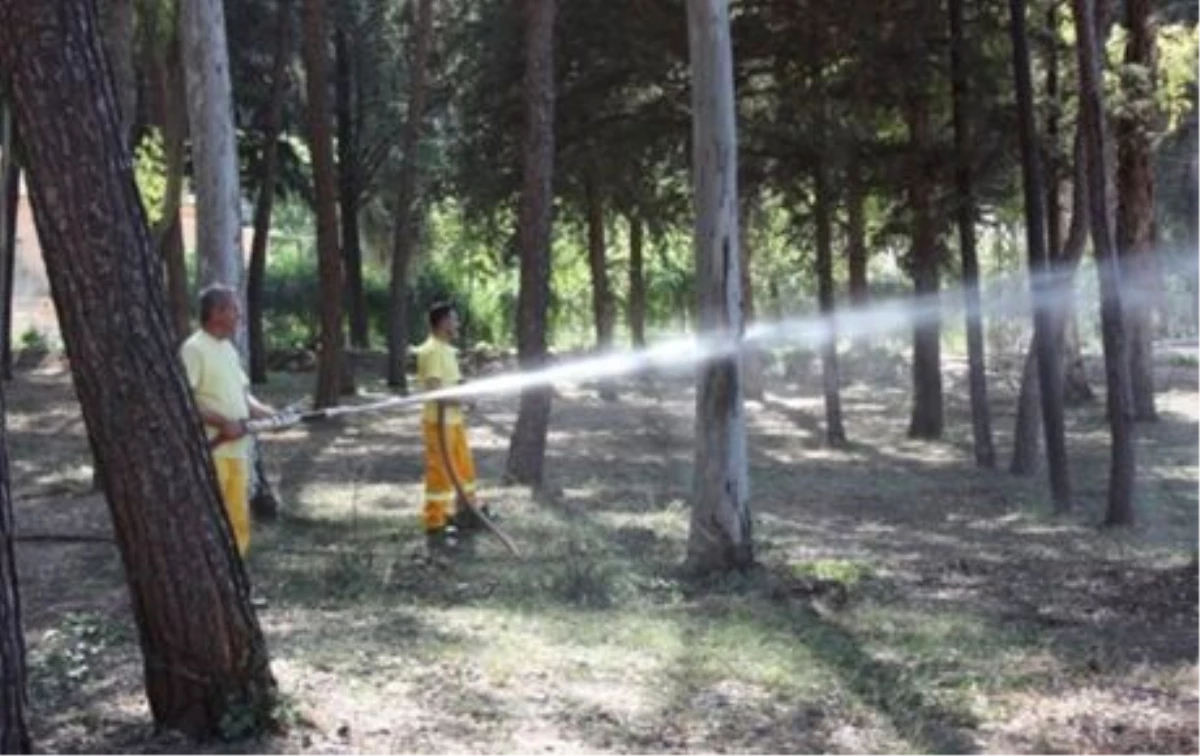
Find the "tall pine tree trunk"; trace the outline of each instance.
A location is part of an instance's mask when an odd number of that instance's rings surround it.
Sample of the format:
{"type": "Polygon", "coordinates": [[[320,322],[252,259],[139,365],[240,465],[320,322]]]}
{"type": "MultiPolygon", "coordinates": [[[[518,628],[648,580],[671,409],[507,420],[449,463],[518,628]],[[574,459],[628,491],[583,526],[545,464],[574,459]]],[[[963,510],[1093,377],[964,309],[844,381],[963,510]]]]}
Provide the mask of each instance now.
{"type": "Polygon", "coordinates": [[[1059,340],[1053,336],[1053,310],[1057,308],[1050,280],[1050,268],[1045,246],[1046,238],[1043,200],[1044,195],[1034,111],[1024,0],[1010,0],[1010,24],[1022,160],[1028,253],[1035,340],[1038,346],[1037,366],[1052,497],[1057,511],[1066,511],[1072,505],[1064,426],[1061,368],[1058,353],[1059,340]]]}
{"type": "MultiPolygon", "coordinates": [[[[819,153],[813,160],[814,208],[819,307],[827,329],[822,348],[822,365],[823,387],[826,421],[825,432],[827,444],[832,447],[844,447],[847,441],[842,419],[836,324],[834,317],[834,288],[832,254],[832,201],[828,175],[827,157],[819,153]]],[[[813,104],[817,145],[822,145],[822,154],[827,136],[824,96],[819,96],[813,104]]],[[[817,74],[816,87],[824,87],[817,74]]]]}
{"type": "Polygon", "coordinates": [[[178,33],[172,33],[168,43],[159,54],[153,56],[147,68],[155,93],[154,97],[163,134],[166,175],[162,215],[154,234],[166,273],[168,299],[173,327],[180,342],[187,337],[190,329],[190,304],[180,212],[186,159],[187,113],[186,87],[178,33]]]}
{"type": "Polygon", "coordinates": [[[419,0],[417,8],[412,80],[407,118],[402,139],[402,164],[394,229],[388,324],[388,385],[407,394],[407,357],[409,342],[408,314],[409,276],[419,235],[421,202],[419,198],[420,172],[419,148],[424,122],[428,83],[428,70],[432,38],[433,0],[419,0]]]}
{"type": "Polygon", "coordinates": [[[631,213],[629,217],[630,265],[629,319],[633,345],[640,348],[645,346],[646,302],[646,295],[644,271],[644,226],[640,218],[631,213]]]}
{"type": "MultiPolygon", "coordinates": [[[[0,752],[8,754],[30,753],[31,745],[26,722],[27,695],[26,690],[26,651],[21,616],[21,605],[13,542],[14,530],[11,491],[11,476],[7,450],[4,391],[0,386],[0,752]]],[[[1,325],[5,328],[11,327],[6,318],[1,325]]]]}
{"type": "Polygon", "coordinates": [[[966,307],[966,324],[968,355],[968,374],[975,462],[978,467],[990,469],[995,467],[995,453],[992,436],[990,408],[988,398],[984,344],[975,233],[975,219],[976,211],[969,153],[971,142],[969,113],[970,105],[966,57],[967,47],[964,37],[963,0],[949,0],[951,47],[952,102],[955,146],[955,179],[963,290],[966,307]]]}
{"type": "Polygon", "coordinates": [[[867,255],[865,213],[866,191],[862,176],[861,158],[852,154],[847,170],[846,188],[847,216],[847,253],[849,278],[848,289],[850,303],[856,307],[866,306],[868,298],[867,255]]]}
{"type": "Polygon", "coordinates": [[[1125,65],[1145,72],[1146,76],[1125,76],[1124,100],[1132,105],[1117,122],[1118,159],[1117,178],[1118,190],[1117,243],[1127,284],[1126,313],[1133,406],[1136,420],[1151,422],[1157,419],[1154,394],[1153,369],[1154,304],[1159,288],[1156,284],[1155,257],[1156,238],[1153,151],[1151,140],[1154,131],[1156,46],[1151,0],[1127,0],[1124,4],[1127,33],[1125,65]]]}
{"type": "Polygon", "coordinates": [[[597,348],[602,351],[610,349],[613,342],[613,331],[614,327],[612,301],[609,283],[604,215],[604,198],[597,179],[592,174],[586,183],[588,259],[592,288],[592,302],[597,348]]]}
{"type": "MultiPolygon", "coordinates": [[[[523,175],[517,234],[520,252],[520,280],[517,333],[519,363],[522,370],[536,369],[544,363],[547,347],[546,320],[549,296],[550,252],[553,194],[555,85],[554,78],[554,36],[555,0],[524,0],[525,20],[525,41],[523,175]]],[[[544,482],[544,460],[552,394],[543,387],[522,392],[516,425],[511,438],[506,468],[510,479],[539,487],[544,482]]]]}
{"type": "Polygon", "coordinates": [[[341,393],[343,364],[342,298],[344,293],[342,262],[338,247],[337,178],[335,172],[328,100],[328,24],[326,0],[304,0],[303,37],[303,55],[306,74],[307,118],[312,157],[321,301],[319,305],[321,327],[314,406],[319,408],[337,405],[341,393]]]}
{"type": "MultiPolygon", "coordinates": [[[[222,0],[188,0],[180,4],[180,30],[186,81],[188,118],[192,145],[193,186],[196,196],[198,289],[215,284],[231,286],[240,293],[244,292],[237,144],[232,108],[233,103],[222,0]]],[[[245,332],[240,328],[237,340],[240,352],[245,350],[245,332]]]]}
{"type": "MultiPolygon", "coordinates": [[[[756,318],[752,276],[752,260],[753,250],[752,233],[759,211],[757,188],[748,187],[742,192],[739,228],[739,243],[743,328],[749,328],[756,318]]],[[[765,396],[763,354],[756,344],[745,342],[742,349],[742,360],[744,391],[747,400],[763,401],[765,396]]]]}
{"type": "Polygon", "coordinates": [[[117,95],[121,135],[126,144],[132,145],[132,140],[138,89],[137,77],[134,62],[134,54],[137,48],[135,41],[135,0],[100,0],[101,20],[103,27],[103,41],[117,95]]]}
{"type": "Polygon", "coordinates": [[[1133,495],[1136,476],[1132,402],[1119,264],[1112,242],[1109,213],[1105,144],[1107,128],[1098,38],[1092,0],[1073,0],[1080,78],[1080,118],[1083,131],[1087,168],[1090,227],[1101,292],[1101,315],[1107,390],[1107,405],[1112,444],[1106,523],[1113,525],[1131,525],[1135,519],[1133,495]]]}
{"type": "Polygon", "coordinates": [[[337,14],[338,22],[334,33],[335,48],[336,110],[341,245],[345,267],[350,344],[355,348],[366,349],[369,345],[369,328],[363,278],[363,264],[359,224],[359,200],[361,192],[357,166],[358,134],[354,119],[355,85],[357,75],[350,50],[346,27],[351,25],[350,8],[346,7],[337,14]]]}
{"type": "Polygon", "coordinates": [[[24,146],[35,216],[56,309],[85,423],[105,473],[105,492],[124,566],[145,661],[144,674],[151,711],[157,724],[199,737],[212,737],[234,715],[260,727],[269,717],[275,690],[263,637],[249,601],[249,589],[221,503],[202,427],[175,352],[175,342],[166,315],[161,268],[140,203],[129,151],[121,146],[115,93],[107,78],[94,5],[88,0],[71,0],[50,4],[0,0],[0,67],[10,72],[24,146]]]}
{"type": "MultiPolygon", "coordinates": [[[[906,109],[906,116],[915,164],[909,179],[909,199],[912,218],[912,249],[911,266],[916,298],[923,302],[939,297],[940,284],[936,230],[933,214],[932,137],[929,93],[925,91],[925,81],[919,80],[912,85],[906,109]]],[[[941,437],[944,422],[940,346],[940,316],[934,315],[915,322],[912,368],[913,392],[913,408],[908,434],[913,438],[934,439],[941,437]]]]}
{"type": "Polygon", "coordinates": [[[249,324],[249,350],[250,380],[256,384],[266,383],[268,376],[268,367],[265,325],[264,291],[271,220],[278,179],[278,143],[282,128],[283,108],[288,77],[287,67],[291,57],[291,0],[277,0],[276,34],[269,97],[263,120],[264,142],[260,165],[261,176],[259,193],[256,199],[247,291],[247,304],[249,324]]]}
{"type": "MultiPolygon", "coordinates": [[[[732,51],[727,0],[688,0],[687,7],[692,86],[692,165],[695,212],[695,245],[700,331],[718,338],[737,340],[742,332],[738,243],[737,154],[732,51]]],[[[748,568],[754,561],[749,503],[749,486],[740,362],[735,352],[699,367],[696,410],[696,445],[692,502],[686,565],[691,572],[702,573],[748,568]]]]}

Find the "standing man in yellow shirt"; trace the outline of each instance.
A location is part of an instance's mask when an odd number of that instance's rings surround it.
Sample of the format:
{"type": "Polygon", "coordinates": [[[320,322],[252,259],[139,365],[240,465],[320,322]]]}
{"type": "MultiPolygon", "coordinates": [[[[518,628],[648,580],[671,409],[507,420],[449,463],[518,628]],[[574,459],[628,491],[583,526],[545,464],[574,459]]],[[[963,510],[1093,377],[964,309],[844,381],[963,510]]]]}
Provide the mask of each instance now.
{"type": "Polygon", "coordinates": [[[248,419],[275,415],[274,409],[256,399],[249,393],[249,381],[241,366],[238,354],[231,340],[236,332],[240,316],[238,297],[233,289],[220,285],[207,288],[200,295],[200,328],[183,343],[181,353],[189,384],[211,445],[214,465],[222,497],[239,554],[244,557],[250,544],[249,482],[250,444],[245,424],[248,419]]]}
{"type": "MultiPolygon", "coordinates": [[[[459,531],[471,531],[481,526],[473,512],[464,505],[455,505],[462,496],[474,506],[476,481],[475,467],[466,433],[462,408],[459,402],[451,400],[426,402],[423,412],[423,431],[425,454],[425,486],[423,524],[431,551],[454,546],[459,531]]],[[[423,390],[430,391],[459,384],[462,379],[453,342],[458,337],[459,317],[452,304],[435,304],[429,311],[429,337],[416,351],[419,384],[423,390]]],[[[491,516],[485,506],[481,513],[491,516]]]]}

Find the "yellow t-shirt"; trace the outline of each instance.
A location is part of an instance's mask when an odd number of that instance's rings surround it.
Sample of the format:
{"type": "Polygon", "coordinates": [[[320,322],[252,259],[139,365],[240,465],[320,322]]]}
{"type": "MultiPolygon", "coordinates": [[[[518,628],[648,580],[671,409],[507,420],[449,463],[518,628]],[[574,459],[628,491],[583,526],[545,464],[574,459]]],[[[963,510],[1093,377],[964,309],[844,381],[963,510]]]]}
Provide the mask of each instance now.
{"type": "MultiPolygon", "coordinates": [[[[462,381],[457,359],[457,351],[449,344],[431,335],[423,344],[416,349],[418,380],[422,390],[430,390],[429,379],[436,379],[443,388],[454,386],[462,381]]],[[[445,420],[446,424],[461,424],[463,419],[460,408],[451,406],[446,409],[445,420]]],[[[437,402],[427,402],[424,406],[424,421],[437,423],[437,402]]]]}
{"type": "MultiPolygon", "coordinates": [[[[203,410],[216,413],[230,420],[243,420],[250,417],[247,395],[249,381],[241,366],[237,352],[230,340],[215,338],[202,329],[186,340],[181,348],[181,356],[196,403],[203,410]]],[[[245,458],[249,457],[250,441],[247,436],[234,441],[225,442],[213,450],[213,456],[219,458],[245,458]]],[[[210,440],[218,434],[218,429],[206,425],[207,436],[210,440]]]]}

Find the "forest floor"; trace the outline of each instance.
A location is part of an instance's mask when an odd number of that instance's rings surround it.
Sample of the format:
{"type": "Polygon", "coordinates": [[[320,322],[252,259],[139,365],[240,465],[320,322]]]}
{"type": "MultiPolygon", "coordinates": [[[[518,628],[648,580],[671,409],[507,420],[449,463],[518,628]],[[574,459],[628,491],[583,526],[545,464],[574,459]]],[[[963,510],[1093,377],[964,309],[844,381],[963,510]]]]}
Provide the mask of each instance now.
{"type": "MultiPolygon", "coordinates": [[[[1076,512],[1053,517],[1043,475],[1028,479],[973,468],[962,365],[948,363],[946,439],[933,443],[906,439],[908,367],[903,359],[846,362],[843,400],[850,448],[830,451],[819,442],[823,415],[815,364],[769,384],[767,400],[747,405],[757,571],[701,586],[677,578],[686,543],[694,398],[686,379],[627,381],[615,402],[601,401],[592,386],[561,387],[555,402],[548,450],[548,494],[499,485],[516,401],[487,398],[470,420],[485,495],[526,554],[516,560],[486,535],[446,569],[430,568],[419,559],[420,443],[416,413],[398,413],[290,429],[267,440],[267,467],[286,505],[277,523],[256,526],[248,572],[271,604],[259,614],[292,727],[285,736],[203,746],[212,752],[1197,752],[1197,371],[1194,347],[1180,353],[1159,349],[1160,423],[1139,428],[1139,526],[1129,531],[1101,530],[1107,467],[1107,430],[1101,401],[1068,412],[1076,512]]],[[[191,752],[196,746],[153,731],[141,685],[141,662],[117,551],[111,543],[21,541],[18,558],[30,668],[30,708],[36,749],[53,752],[191,752]]],[[[6,392],[18,534],[108,534],[110,527],[103,499],[92,492],[84,429],[62,364],[50,360],[22,370],[6,392]]],[[[1010,450],[1015,377],[1006,372],[992,377],[992,410],[1002,468],[1010,450]]],[[[311,390],[312,374],[276,374],[260,394],[282,406],[311,390]]]]}

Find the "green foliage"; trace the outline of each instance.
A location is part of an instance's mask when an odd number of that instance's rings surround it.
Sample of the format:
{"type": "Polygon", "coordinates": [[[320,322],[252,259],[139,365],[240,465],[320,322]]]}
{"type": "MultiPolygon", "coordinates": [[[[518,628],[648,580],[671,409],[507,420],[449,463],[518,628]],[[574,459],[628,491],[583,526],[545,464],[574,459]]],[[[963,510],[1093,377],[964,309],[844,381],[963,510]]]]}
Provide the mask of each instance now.
{"type": "Polygon", "coordinates": [[[166,160],[164,144],[161,130],[152,126],[136,147],[134,159],[135,178],[142,200],[148,222],[153,226],[161,220],[163,204],[166,191],[166,160]]]}
{"type": "Polygon", "coordinates": [[[20,347],[24,350],[41,353],[49,350],[49,342],[45,334],[30,324],[22,333],[19,339],[20,347]]]}

